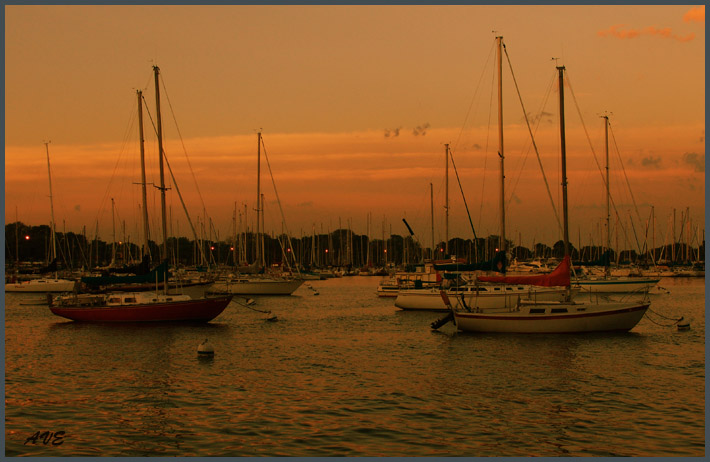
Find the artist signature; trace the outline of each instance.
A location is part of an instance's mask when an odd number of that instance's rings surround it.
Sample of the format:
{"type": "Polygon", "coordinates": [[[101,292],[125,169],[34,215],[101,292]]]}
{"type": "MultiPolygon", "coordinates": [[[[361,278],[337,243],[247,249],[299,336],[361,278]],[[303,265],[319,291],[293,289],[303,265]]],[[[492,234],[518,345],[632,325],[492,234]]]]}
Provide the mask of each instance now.
{"type": "Polygon", "coordinates": [[[53,432],[47,431],[41,432],[37,431],[25,440],[24,446],[30,443],[34,445],[40,443],[46,445],[50,444],[56,446],[60,445],[64,442],[63,439],[66,436],[64,431],[53,432]]]}

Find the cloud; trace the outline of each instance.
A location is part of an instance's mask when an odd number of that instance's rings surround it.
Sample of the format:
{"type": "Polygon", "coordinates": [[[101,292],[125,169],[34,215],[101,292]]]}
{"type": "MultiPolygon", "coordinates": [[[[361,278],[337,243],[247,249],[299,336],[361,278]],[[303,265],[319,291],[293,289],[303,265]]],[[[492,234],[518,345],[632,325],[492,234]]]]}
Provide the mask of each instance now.
{"type": "Polygon", "coordinates": [[[705,20],[705,5],[700,5],[702,6],[698,6],[691,8],[683,17],[684,22],[700,22],[704,24],[705,20]]]}
{"type": "Polygon", "coordinates": [[[399,136],[399,132],[401,128],[402,127],[397,127],[399,128],[391,129],[385,129],[384,132],[384,136],[385,138],[389,138],[390,136],[394,137],[398,137],[399,136]]]}
{"type": "Polygon", "coordinates": [[[672,39],[683,42],[691,41],[695,38],[695,34],[691,33],[685,36],[681,36],[674,34],[670,28],[658,28],[651,26],[645,28],[641,30],[635,29],[624,29],[627,25],[621,24],[619,25],[613,25],[607,30],[602,30],[597,32],[597,35],[601,37],[607,37],[609,36],[621,39],[633,39],[643,35],[657,36],[663,38],[672,39]]]}
{"type": "Polygon", "coordinates": [[[685,153],[682,158],[683,162],[690,166],[694,167],[696,172],[705,172],[705,161],[704,157],[696,153],[685,153]]]}
{"type": "Polygon", "coordinates": [[[659,169],[661,166],[661,158],[659,157],[653,158],[655,157],[649,156],[648,157],[644,157],[641,162],[642,166],[652,168],[659,169]]]}
{"type": "Polygon", "coordinates": [[[427,122],[414,128],[413,131],[413,135],[418,136],[420,135],[424,136],[426,135],[426,131],[430,126],[431,125],[427,122]]]}

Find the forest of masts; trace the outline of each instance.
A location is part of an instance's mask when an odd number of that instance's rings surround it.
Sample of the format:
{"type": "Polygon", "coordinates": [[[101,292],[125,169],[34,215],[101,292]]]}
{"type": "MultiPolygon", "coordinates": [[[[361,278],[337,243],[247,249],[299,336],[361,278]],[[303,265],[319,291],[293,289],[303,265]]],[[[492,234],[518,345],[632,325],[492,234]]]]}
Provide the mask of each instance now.
{"type": "MultiPolygon", "coordinates": [[[[427,259],[442,260],[455,256],[459,261],[478,262],[491,260],[500,246],[500,237],[492,234],[486,238],[468,239],[455,238],[436,243],[434,249],[421,243],[414,235],[382,234],[382,238],[376,239],[341,228],[332,232],[292,238],[283,233],[279,235],[260,234],[264,267],[275,266],[310,268],[339,267],[355,268],[372,267],[403,267],[420,263],[427,259]]],[[[170,263],[176,266],[199,266],[206,267],[244,265],[255,261],[257,240],[255,232],[243,232],[224,239],[209,239],[167,238],[167,253],[170,263]]],[[[84,269],[132,263],[141,260],[142,247],[128,239],[108,242],[95,238],[87,238],[85,228],[82,234],[71,232],[55,232],[58,266],[68,269],[84,269]]],[[[617,252],[611,249],[610,261],[622,264],[631,263],[650,266],[657,263],[686,265],[705,260],[704,231],[681,226],[678,235],[674,229],[672,243],[665,243],[647,250],[650,245],[641,242],[641,251],[625,250],[617,252]]],[[[51,249],[51,227],[47,225],[31,226],[18,222],[5,225],[6,244],[5,248],[6,266],[14,266],[24,262],[48,263],[51,249]]],[[[561,239],[551,247],[541,243],[534,244],[532,250],[508,239],[507,244],[510,256],[520,261],[535,259],[560,259],[564,250],[561,239]]],[[[571,259],[578,261],[593,261],[599,259],[606,249],[593,243],[589,245],[571,246],[571,259]]],[[[149,240],[149,253],[153,262],[159,261],[161,243],[149,240]]]]}

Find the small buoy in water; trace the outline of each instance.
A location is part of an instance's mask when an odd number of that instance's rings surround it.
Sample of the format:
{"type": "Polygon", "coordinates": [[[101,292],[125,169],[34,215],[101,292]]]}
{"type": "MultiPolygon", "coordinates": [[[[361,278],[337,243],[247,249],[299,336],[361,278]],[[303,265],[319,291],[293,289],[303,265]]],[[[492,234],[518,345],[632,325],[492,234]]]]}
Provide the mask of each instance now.
{"type": "Polygon", "coordinates": [[[272,316],[266,318],[267,321],[274,322],[278,321],[278,319],[276,315],[272,315],[272,316]]]}
{"type": "Polygon", "coordinates": [[[199,345],[197,349],[198,355],[203,356],[210,356],[214,355],[214,349],[213,347],[209,342],[207,338],[204,342],[199,345]]]}
{"type": "Polygon", "coordinates": [[[245,301],[246,305],[251,305],[255,303],[255,300],[250,298],[247,298],[245,301]]]}
{"type": "Polygon", "coordinates": [[[690,330],[690,325],[689,321],[685,321],[684,318],[681,317],[679,321],[677,323],[677,327],[679,331],[683,331],[690,330]]]}
{"type": "Polygon", "coordinates": [[[314,291],[314,294],[312,295],[319,295],[319,292],[318,291],[314,291]]]}

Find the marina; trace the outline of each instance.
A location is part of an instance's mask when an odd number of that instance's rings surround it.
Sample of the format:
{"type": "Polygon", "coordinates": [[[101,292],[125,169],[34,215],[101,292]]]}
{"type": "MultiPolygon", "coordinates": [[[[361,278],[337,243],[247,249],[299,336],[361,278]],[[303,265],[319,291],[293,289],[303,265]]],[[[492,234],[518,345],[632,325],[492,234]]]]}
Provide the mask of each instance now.
{"type": "Polygon", "coordinates": [[[705,102],[705,6],[679,5],[7,5],[6,9],[5,225],[5,457],[705,457],[705,102]]]}
{"type": "Polygon", "coordinates": [[[442,313],[399,311],[391,299],[376,297],[377,278],[356,276],[309,283],[321,293],[317,297],[304,285],[289,297],[257,297],[250,307],[236,297],[223,313],[207,324],[119,324],[70,322],[52,315],[46,306],[26,306],[19,303],[30,294],[6,294],[6,456],[14,456],[412,456],[703,456],[705,449],[705,351],[704,280],[695,278],[663,279],[669,294],[652,295],[652,308],[630,332],[621,334],[457,334],[450,324],[435,332],[428,325],[442,313]],[[62,445],[24,444],[36,431],[65,432],[62,445]],[[212,357],[200,356],[196,350],[207,338],[215,351],[212,357]],[[683,331],[658,315],[688,320],[690,328],[683,331]],[[278,322],[268,322],[265,310],[278,317],[278,322]]]}

